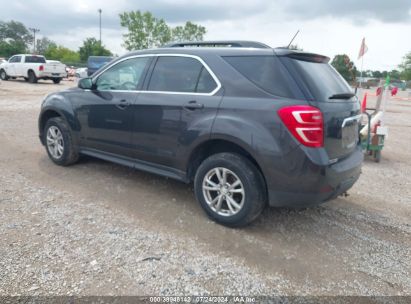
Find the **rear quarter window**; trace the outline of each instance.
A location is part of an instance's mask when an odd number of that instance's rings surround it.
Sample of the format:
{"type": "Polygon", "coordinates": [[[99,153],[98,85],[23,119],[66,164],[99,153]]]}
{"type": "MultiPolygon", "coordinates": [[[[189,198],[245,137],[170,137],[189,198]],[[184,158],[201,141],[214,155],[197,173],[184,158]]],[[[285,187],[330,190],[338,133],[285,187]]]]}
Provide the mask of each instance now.
{"type": "Polygon", "coordinates": [[[296,97],[289,82],[290,78],[285,75],[285,71],[277,57],[273,55],[274,56],[225,56],[222,58],[241,74],[257,86],[267,92],[271,94],[283,97],[292,98],[296,97]]]}

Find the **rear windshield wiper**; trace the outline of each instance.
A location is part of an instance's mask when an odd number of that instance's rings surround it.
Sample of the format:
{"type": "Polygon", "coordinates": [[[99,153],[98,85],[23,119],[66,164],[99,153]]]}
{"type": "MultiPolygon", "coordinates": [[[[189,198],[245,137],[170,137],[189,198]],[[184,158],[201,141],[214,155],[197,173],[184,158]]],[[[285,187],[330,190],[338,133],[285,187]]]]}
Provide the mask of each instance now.
{"type": "Polygon", "coordinates": [[[349,99],[355,96],[355,94],[350,92],[348,93],[341,93],[335,94],[330,96],[329,99],[349,99]]]}

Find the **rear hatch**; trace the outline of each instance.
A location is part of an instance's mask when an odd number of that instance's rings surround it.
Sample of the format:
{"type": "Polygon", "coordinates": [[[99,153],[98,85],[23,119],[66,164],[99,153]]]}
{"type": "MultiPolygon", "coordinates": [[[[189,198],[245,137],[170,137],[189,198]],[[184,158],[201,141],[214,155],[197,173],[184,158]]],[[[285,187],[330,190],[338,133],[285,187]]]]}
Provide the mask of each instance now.
{"type": "Polygon", "coordinates": [[[348,84],[334,68],[328,62],[330,58],[314,54],[294,52],[287,52],[289,53],[279,55],[280,59],[293,76],[300,88],[303,92],[309,104],[321,110],[323,114],[324,124],[324,146],[329,156],[330,160],[342,158],[353,152],[356,148],[359,138],[360,106],[357,98],[348,84]]]}

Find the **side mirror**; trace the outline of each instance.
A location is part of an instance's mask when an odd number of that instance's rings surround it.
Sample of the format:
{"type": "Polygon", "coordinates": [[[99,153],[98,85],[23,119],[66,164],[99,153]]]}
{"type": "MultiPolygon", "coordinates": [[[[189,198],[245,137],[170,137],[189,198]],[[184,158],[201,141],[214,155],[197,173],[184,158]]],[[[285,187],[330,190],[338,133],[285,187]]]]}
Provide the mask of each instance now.
{"type": "Polygon", "coordinates": [[[78,87],[82,89],[92,89],[93,87],[93,83],[91,78],[83,78],[81,79],[80,79],[78,83],[78,87]]]}

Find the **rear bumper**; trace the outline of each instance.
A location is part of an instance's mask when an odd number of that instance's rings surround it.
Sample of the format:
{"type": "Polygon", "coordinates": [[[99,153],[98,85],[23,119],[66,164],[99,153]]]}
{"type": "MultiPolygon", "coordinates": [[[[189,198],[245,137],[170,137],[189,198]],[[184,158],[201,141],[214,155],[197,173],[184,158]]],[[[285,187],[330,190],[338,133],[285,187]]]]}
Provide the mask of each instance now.
{"type": "Polygon", "coordinates": [[[48,79],[59,78],[63,78],[67,77],[67,73],[53,73],[45,72],[41,72],[37,77],[37,78],[42,79],[48,79]]]}
{"type": "MultiPolygon", "coordinates": [[[[298,172],[297,168],[293,168],[288,175],[288,179],[284,178],[282,182],[278,183],[278,178],[272,175],[267,181],[269,200],[270,206],[274,206],[301,207],[319,204],[335,198],[350,189],[358,179],[360,175],[363,158],[363,154],[359,145],[356,150],[347,157],[333,164],[324,166],[315,164],[305,155],[303,162],[297,162],[299,165],[300,174],[294,174],[291,172],[298,172]]],[[[297,149],[296,153],[299,154],[303,150],[297,149]]]]}

